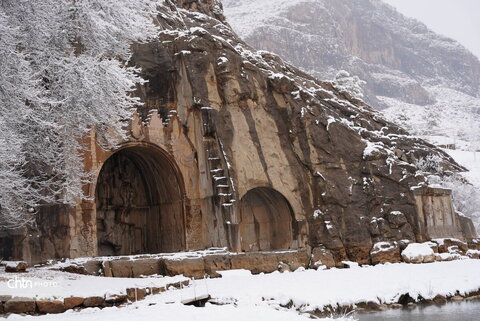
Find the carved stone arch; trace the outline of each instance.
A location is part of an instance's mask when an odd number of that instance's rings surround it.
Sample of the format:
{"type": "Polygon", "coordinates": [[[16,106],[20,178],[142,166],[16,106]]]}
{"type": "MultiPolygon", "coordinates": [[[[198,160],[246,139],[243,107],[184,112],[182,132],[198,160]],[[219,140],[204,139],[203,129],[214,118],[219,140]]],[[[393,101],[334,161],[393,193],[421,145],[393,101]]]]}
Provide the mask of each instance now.
{"type": "Polygon", "coordinates": [[[185,191],[182,176],[174,160],[167,152],[155,145],[144,143],[133,143],[124,145],[110,156],[104,163],[98,175],[95,190],[95,204],[97,225],[98,255],[126,255],[148,253],[172,252],[185,250],[185,191]]]}
{"type": "Polygon", "coordinates": [[[285,250],[291,248],[292,243],[296,238],[294,229],[295,217],[292,208],[287,200],[282,194],[270,187],[258,187],[248,191],[241,199],[239,205],[240,213],[239,231],[241,251],[247,252],[254,251],[285,250]]]}

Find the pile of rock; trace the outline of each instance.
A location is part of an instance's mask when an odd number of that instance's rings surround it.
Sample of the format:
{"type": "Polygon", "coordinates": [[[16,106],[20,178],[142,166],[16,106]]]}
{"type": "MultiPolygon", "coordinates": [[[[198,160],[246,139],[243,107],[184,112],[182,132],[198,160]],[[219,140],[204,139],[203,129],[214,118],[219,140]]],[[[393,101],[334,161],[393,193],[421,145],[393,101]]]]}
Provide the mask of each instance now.
{"type": "Polygon", "coordinates": [[[449,261],[468,258],[476,259],[480,259],[480,251],[474,247],[478,246],[476,240],[472,240],[472,242],[467,243],[457,239],[449,238],[443,239],[433,239],[432,241],[419,244],[420,243],[415,243],[409,244],[407,248],[402,253],[403,260],[408,263],[427,263],[437,261],[449,261]]]}
{"type": "MultiPolygon", "coordinates": [[[[480,259],[480,240],[476,239],[471,240],[467,243],[457,239],[451,238],[446,238],[442,239],[433,239],[432,241],[421,243],[412,243],[407,240],[399,241],[382,241],[374,244],[370,252],[370,264],[398,263],[400,262],[413,263],[428,263],[438,261],[448,261],[468,258],[475,259],[480,259]]],[[[327,268],[336,267],[340,268],[344,266],[343,261],[335,259],[335,252],[323,246],[319,246],[312,249],[309,267],[316,269],[324,267],[327,268]]]]}

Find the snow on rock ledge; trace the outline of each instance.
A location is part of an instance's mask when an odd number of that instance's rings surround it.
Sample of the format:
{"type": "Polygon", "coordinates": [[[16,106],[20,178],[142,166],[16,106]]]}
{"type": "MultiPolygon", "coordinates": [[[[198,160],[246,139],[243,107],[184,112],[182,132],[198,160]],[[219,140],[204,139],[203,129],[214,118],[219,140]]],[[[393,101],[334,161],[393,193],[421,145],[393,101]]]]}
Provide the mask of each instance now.
{"type": "Polygon", "coordinates": [[[407,263],[430,263],[435,261],[435,255],[433,250],[428,243],[410,243],[402,252],[402,256],[403,260],[407,263]]]}

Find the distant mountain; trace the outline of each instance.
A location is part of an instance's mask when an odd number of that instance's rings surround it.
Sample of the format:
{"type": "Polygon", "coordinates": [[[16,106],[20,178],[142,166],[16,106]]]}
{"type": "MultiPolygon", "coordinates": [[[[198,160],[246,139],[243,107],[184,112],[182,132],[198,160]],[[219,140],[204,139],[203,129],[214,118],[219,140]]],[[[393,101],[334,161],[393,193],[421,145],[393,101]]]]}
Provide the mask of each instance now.
{"type": "Polygon", "coordinates": [[[277,53],[289,61],[321,79],[333,80],[339,70],[345,70],[363,80],[364,100],[375,108],[383,110],[387,117],[407,128],[414,134],[427,136],[437,142],[445,142],[448,136],[452,142],[457,139],[473,142],[480,140],[480,62],[478,58],[454,40],[438,35],[416,20],[405,17],[389,5],[379,0],[223,0],[227,19],[239,35],[254,47],[277,53]]]}

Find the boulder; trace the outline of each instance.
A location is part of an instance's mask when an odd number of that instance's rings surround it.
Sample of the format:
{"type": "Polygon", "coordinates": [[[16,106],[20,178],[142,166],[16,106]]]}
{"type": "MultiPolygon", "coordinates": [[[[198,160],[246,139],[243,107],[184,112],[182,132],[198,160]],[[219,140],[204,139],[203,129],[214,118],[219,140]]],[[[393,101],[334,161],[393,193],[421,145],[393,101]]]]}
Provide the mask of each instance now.
{"type": "Polygon", "coordinates": [[[436,261],[451,261],[462,258],[461,257],[461,256],[457,254],[445,253],[435,253],[435,257],[436,261]]]}
{"type": "Polygon", "coordinates": [[[162,263],[162,267],[165,274],[169,276],[182,275],[192,278],[200,279],[205,277],[206,273],[204,259],[201,257],[194,257],[192,258],[178,259],[168,258],[164,259],[162,263]]]}
{"type": "Polygon", "coordinates": [[[402,252],[402,259],[407,263],[428,263],[433,262],[436,260],[434,251],[432,249],[428,244],[424,243],[410,243],[402,252]]]}
{"type": "Polygon", "coordinates": [[[388,262],[392,263],[396,263],[401,262],[401,257],[400,250],[399,246],[397,242],[379,242],[375,243],[370,253],[372,264],[383,264],[388,262]]]}
{"type": "Polygon", "coordinates": [[[36,301],[36,305],[37,307],[39,312],[43,313],[47,313],[51,314],[56,313],[63,313],[66,309],[63,301],[55,300],[38,300],[36,301]]]}
{"type": "Polygon", "coordinates": [[[475,250],[469,249],[471,250],[468,250],[466,254],[469,258],[474,259],[480,259],[480,252],[479,250],[475,250]]]}
{"type": "Polygon", "coordinates": [[[3,263],[5,263],[5,272],[12,273],[17,273],[26,272],[27,264],[26,262],[22,261],[8,261],[3,263]]]}
{"type": "Polygon", "coordinates": [[[104,304],[104,298],[99,296],[94,296],[92,297],[88,297],[84,299],[83,305],[86,307],[102,307],[104,304]]]}
{"type": "Polygon", "coordinates": [[[31,313],[35,312],[36,307],[35,300],[30,298],[19,297],[15,297],[10,299],[4,304],[4,309],[6,313],[31,313]]]}
{"type": "Polygon", "coordinates": [[[442,305],[447,303],[447,300],[445,296],[441,295],[436,295],[432,300],[433,303],[438,305],[442,305]]]}
{"type": "Polygon", "coordinates": [[[291,270],[289,265],[285,263],[281,262],[278,265],[277,270],[282,273],[286,272],[290,272],[291,270]]]}
{"type": "Polygon", "coordinates": [[[433,239],[432,241],[438,244],[438,252],[441,253],[450,253],[449,248],[453,246],[457,246],[461,253],[464,254],[468,249],[468,244],[457,239],[449,238],[445,238],[443,239],[433,239]]]}
{"type": "Polygon", "coordinates": [[[377,302],[372,301],[368,301],[368,302],[359,303],[358,302],[357,307],[366,311],[372,312],[373,311],[384,311],[388,310],[388,306],[387,306],[384,304],[380,304],[377,302]]]}
{"type": "Polygon", "coordinates": [[[472,239],[468,241],[468,248],[474,250],[480,250],[480,239],[476,238],[477,239],[472,239]]]}
{"type": "Polygon", "coordinates": [[[82,305],[85,299],[81,297],[69,297],[64,299],[64,305],[66,310],[71,309],[79,306],[82,305]]]}
{"type": "Polygon", "coordinates": [[[329,267],[327,268],[335,267],[335,261],[333,255],[331,251],[322,246],[321,247],[317,247],[312,250],[309,267],[315,269],[323,265],[324,266],[329,267]]]}

